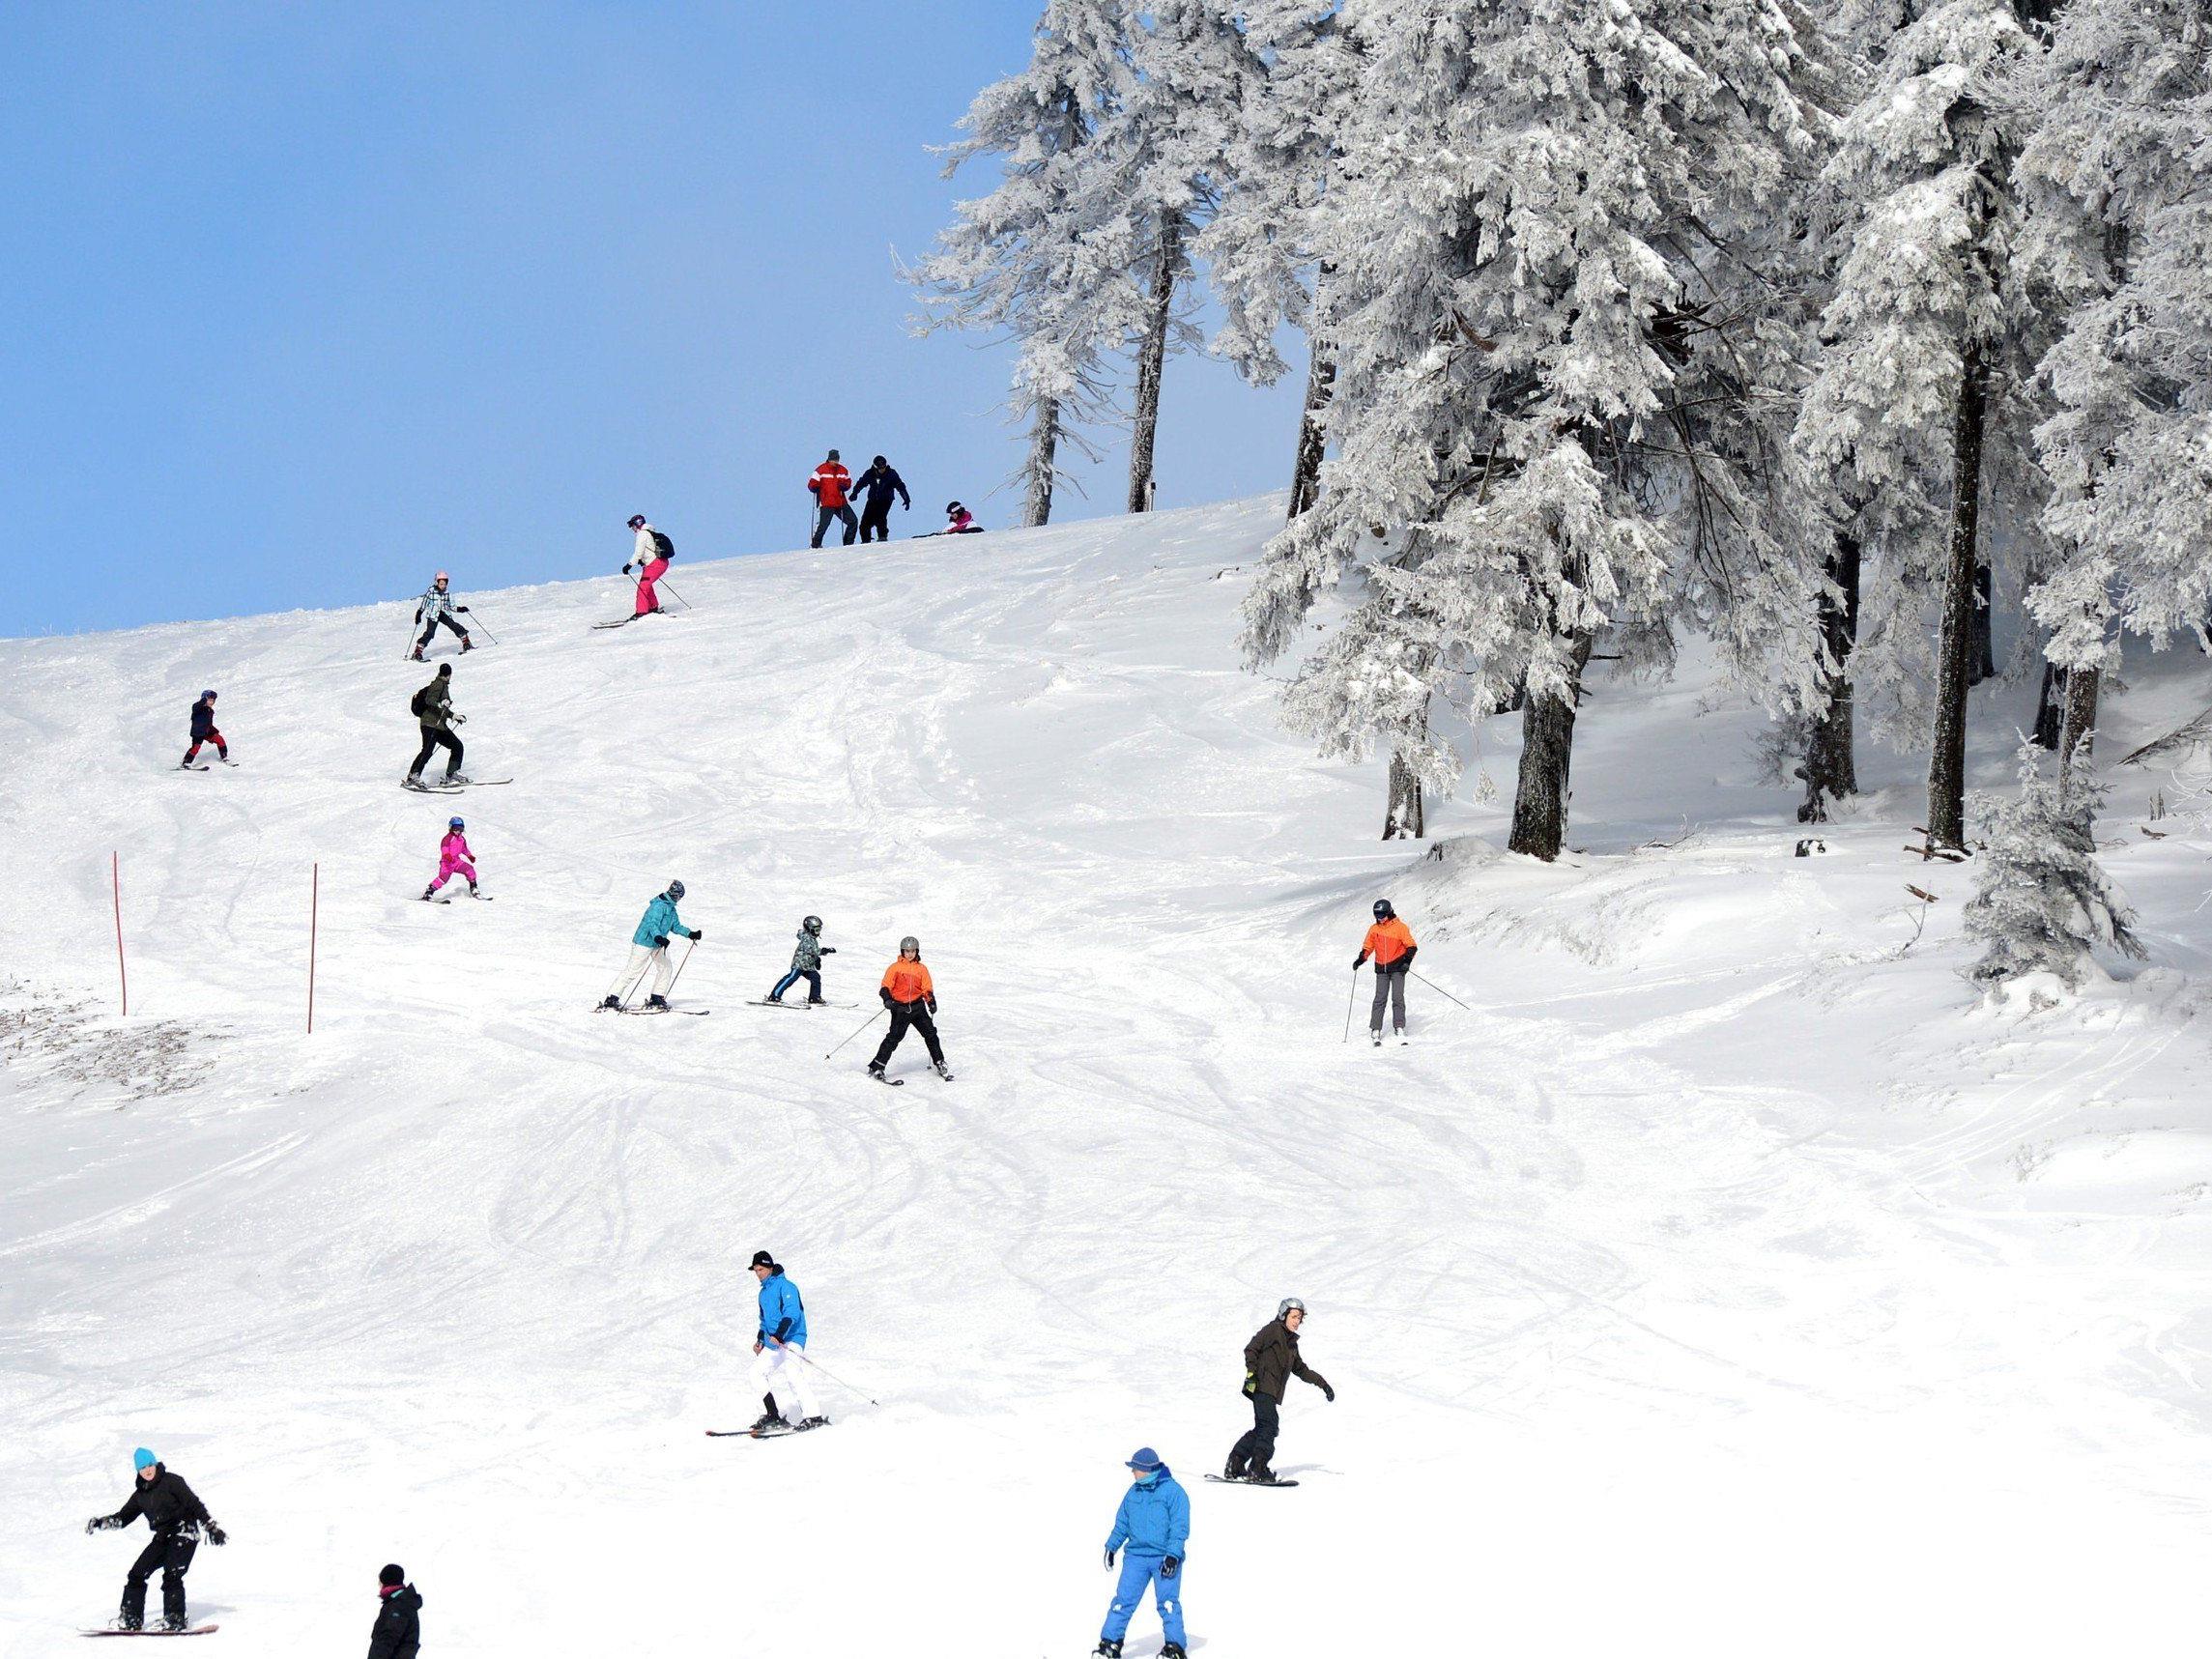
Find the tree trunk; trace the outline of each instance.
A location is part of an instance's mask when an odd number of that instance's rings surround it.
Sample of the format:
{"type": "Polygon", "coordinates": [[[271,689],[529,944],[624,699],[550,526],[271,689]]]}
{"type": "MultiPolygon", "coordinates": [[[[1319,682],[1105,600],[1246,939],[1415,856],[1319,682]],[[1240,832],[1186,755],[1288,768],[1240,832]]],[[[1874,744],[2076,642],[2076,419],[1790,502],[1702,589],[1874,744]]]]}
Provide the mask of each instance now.
{"type": "Polygon", "coordinates": [[[1549,861],[1556,859],[1564,844],[1569,794],[1569,763],[1582,672],[1592,653],[1594,636],[1583,632],[1571,637],[1571,688],[1567,697],[1529,690],[1523,709],[1524,746],[1520,761],[1508,850],[1549,861]]]}
{"type": "Polygon", "coordinates": [[[1134,514],[1151,510],[1155,492],[1153,466],[1162,377],[1181,263],[1181,244],[1184,223],[1180,214],[1165,214],[1162,218],[1158,260],[1149,300],[1150,313],[1138,355],[1127,511],[1134,514]]]}
{"type": "Polygon", "coordinates": [[[2063,724],[2063,698],[2064,672],[2046,658],[2040,683],[2036,717],[2030,736],[2036,745],[2047,750],[2058,751],[2063,724]]]}
{"type": "Polygon", "coordinates": [[[2101,671],[2094,667],[2078,665],[2066,672],[2065,679],[2064,712],[2060,750],[2060,786],[2062,795],[2070,782],[2074,762],[2078,756],[2086,758],[2091,752],[2101,686],[2101,671]]]}
{"type": "Polygon", "coordinates": [[[1993,611],[1993,580],[1990,565],[1983,563],[1977,565],[1974,575],[1975,605],[1972,615],[1969,686],[1978,685],[1997,676],[1997,670],[1994,658],[1993,611]]]}
{"type": "Polygon", "coordinates": [[[1027,487],[1023,522],[1025,528],[1043,527],[1048,523],[1052,502],[1056,450],[1059,433],[1060,405],[1056,398],[1044,398],[1037,404],[1029,454],[1025,469],[1027,487]]]}
{"type": "Polygon", "coordinates": [[[1854,747],[1854,695],[1850,675],[1859,615],[1861,545],[1856,535],[1838,530],[1833,534],[1826,571],[1838,589],[1838,598],[1822,603],[1820,619],[1824,648],[1834,666],[1824,674],[1825,706],[1811,722],[1803,770],[1806,793],[1797,815],[1799,822],[1824,822],[1828,803],[1856,793],[1854,747]]]}
{"type": "Polygon", "coordinates": [[[1290,491],[1288,517],[1294,519],[1310,507],[1318,498],[1318,476],[1325,451],[1325,434],[1320,420],[1332,397],[1336,369],[1334,355],[1317,336],[1311,344],[1308,381],[1298,437],[1293,480],[1290,491]]]}
{"type": "Polygon", "coordinates": [[[1418,777],[1400,753],[1393,753],[1390,763],[1388,806],[1383,839],[1425,839],[1423,791],[1418,777]]]}
{"type": "Polygon", "coordinates": [[[1976,588],[1976,555],[1987,381],[1986,354],[1980,341],[1968,341],[1963,354],[1963,369],[1954,424],[1954,493],[1939,649],[1937,696],[1930,768],[1927,829],[1931,845],[1964,849],[1965,754],[1976,588]]]}

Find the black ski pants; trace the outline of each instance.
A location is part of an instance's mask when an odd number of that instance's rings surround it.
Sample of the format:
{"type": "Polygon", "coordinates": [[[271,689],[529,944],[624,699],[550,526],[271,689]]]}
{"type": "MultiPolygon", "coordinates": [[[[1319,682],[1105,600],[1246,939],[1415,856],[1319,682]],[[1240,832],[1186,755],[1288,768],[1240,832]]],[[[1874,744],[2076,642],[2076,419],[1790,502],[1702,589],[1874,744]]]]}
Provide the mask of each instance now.
{"type": "Polygon", "coordinates": [[[858,532],[858,521],[849,504],[834,506],[818,504],[817,523],[810,545],[815,548],[820,548],[825,532],[833,519],[841,519],[845,527],[843,540],[843,545],[852,545],[858,532]]]}
{"type": "Polygon", "coordinates": [[[943,1064],[944,1058],[937,1033],[925,1002],[918,1000],[913,1002],[892,1002],[890,1027],[876,1055],[874,1065],[879,1067],[885,1065],[907,1033],[909,1027],[920,1032],[933,1063],[943,1064]]]}
{"type": "Polygon", "coordinates": [[[1271,1463],[1279,1430],[1279,1402],[1256,1388],[1250,1396],[1255,1425],[1236,1442],[1229,1458],[1229,1469],[1238,1473],[1265,1474],[1271,1472],[1271,1463]]]}
{"type": "Polygon", "coordinates": [[[879,503],[871,501],[863,509],[859,524],[859,540],[863,545],[872,541],[888,542],[888,518],[891,502],[888,497],[879,503]]]}
{"type": "Polygon", "coordinates": [[[462,763],[463,744],[449,729],[423,726],[421,729],[421,747],[410,770],[410,776],[418,778],[437,748],[442,745],[449,751],[446,772],[450,775],[458,771],[462,763]]]}
{"type": "Polygon", "coordinates": [[[134,1629],[142,1625],[150,1577],[158,1569],[162,1575],[163,1619],[172,1624],[182,1624],[187,1619],[184,1578],[197,1549],[197,1537],[178,1531],[157,1532],[130,1568],[119,1610],[125,1624],[134,1629]]]}
{"type": "Polygon", "coordinates": [[[438,627],[442,623],[466,642],[468,637],[465,629],[450,613],[442,613],[430,617],[415,646],[418,650],[426,648],[434,638],[438,627]]]}

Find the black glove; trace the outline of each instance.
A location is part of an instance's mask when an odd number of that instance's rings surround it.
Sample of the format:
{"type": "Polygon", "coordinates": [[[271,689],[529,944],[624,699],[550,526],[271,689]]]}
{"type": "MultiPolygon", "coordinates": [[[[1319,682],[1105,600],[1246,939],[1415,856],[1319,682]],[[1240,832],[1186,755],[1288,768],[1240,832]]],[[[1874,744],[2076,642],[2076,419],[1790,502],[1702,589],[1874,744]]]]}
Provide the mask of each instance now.
{"type": "Polygon", "coordinates": [[[666,949],[670,942],[668,934],[654,935],[652,942],[655,949],[666,949]]]}
{"type": "Polygon", "coordinates": [[[936,1014],[938,1005],[936,999],[932,995],[927,1002],[928,1010],[933,1016],[936,1014]]]}
{"type": "Polygon", "coordinates": [[[223,1547],[227,1542],[227,1534],[221,1527],[211,1519],[205,1526],[205,1533],[210,1544],[215,1547],[223,1547]]]}
{"type": "Polygon", "coordinates": [[[1334,1403],[1335,1393],[1333,1387],[1326,1382],[1317,1380],[1317,1384],[1329,1403],[1334,1403]]]}
{"type": "Polygon", "coordinates": [[[465,606],[460,606],[455,609],[462,614],[469,614],[472,608],[465,606]]]}
{"type": "Polygon", "coordinates": [[[893,1006],[893,999],[887,988],[879,988],[879,997],[885,1009],[890,1010],[893,1006]]]}
{"type": "Polygon", "coordinates": [[[1393,969],[1400,971],[1409,971],[1419,947],[1410,947],[1396,962],[1393,964],[1393,969]]]}
{"type": "Polygon", "coordinates": [[[414,618],[417,623],[420,623],[422,619],[422,613],[418,607],[414,618]]]}
{"type": "Polygon", "coordinates": [[[1108,1547],[1104,1551],[1105,1564],[1106,1569],[1110,1571],[1115,1566],[1116,1553],[1115,1549],[1108,1547]]]}
{"type": "Polygon", "coordinates": [[[695,943],[704,938],[703,930],[692,930],[689,933],[689,938],[695,943]]]}
{"type": "Polygon", "coordinates": [[[626,562],[621,568],[621,573],[626,575],[631,573],[632,569],[632,563],[626,562]]]}
{"type": "Polygon", "coordinates": [[[1163,1580],[1171,1580],[1177,1576],[1182,1559],[1177,1556],[1169,1555],[1163,1559],[1160,1575],[1163,1580]]]}
{"type": "Polygon", "coordinates": [[[1363,951],[1355,959],[1354,966],[1355,970],[1365,965],[1367,959],[1366,954],[1363,951]]]}
{"type": "Polygon", "coordinates": [[[836,948],[830,947],[820,947],[819,954],[824,956],[834,954],[838,954],[836,948]]]}

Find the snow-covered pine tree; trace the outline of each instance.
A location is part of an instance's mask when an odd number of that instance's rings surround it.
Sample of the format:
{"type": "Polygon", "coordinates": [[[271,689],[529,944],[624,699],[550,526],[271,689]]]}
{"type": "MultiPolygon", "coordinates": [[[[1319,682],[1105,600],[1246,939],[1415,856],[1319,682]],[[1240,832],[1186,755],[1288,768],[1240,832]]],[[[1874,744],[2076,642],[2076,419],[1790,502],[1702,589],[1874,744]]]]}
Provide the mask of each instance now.
{"type": "Polygon", "coordinates": [[[1037,28],[1029,66],[980,92],[961,125],[965,136],[945,150],[947,176],[977,157],[999,157],[1002,177],[988,196],[960,202],[934,251],[904,274],[927,294],[918,332],[950,328],[1008,333],[1019,347],[1008,403],[1011,418],[1030,431],[1023,468],[1025,526],[1045,525],[1049,515],[1063,443],[1086,450],[1079,428],[1107,415],[1111,403],[1101,363],[1135,327],[1141,312],[1128,280],[1136,252],[1096,133],[1115,117],[1129,76],[1124,0],[1049,0],[1037,28]]]}
{"type": "Polygon", "coordinates": [[[2027,609],[2052,630],[2045,655],[2064,678],[2060,755],[2084,753],[2095,720],[2100,678],[2116,657],[2115,626],[2164,643],[2212,618],[2212,14],[2202,0],[2073,0],[2057,20],[2051,52],[2025,65],[2010,88],[2030,130],[2015,170],[2025,216],[2018,262],[2051,292],[2061,328],[2039,371],[2057,407],[2035,434],[2054,490],[2044,516],[2054,567],[2026,596],[2027,609]]]}
{"type": "Polygon", "coordinates": [[[1803,403],[1796,438],[1805,456],[1838,475],[1836,521],[1881,548],[1852,671],[1862,694],[1871,678],[1907,693],[1930,677],[1920,654],[1926,595],[1940,592],[1942,609],[1934,707],[1928,828],[1937,845],[1963,845],[1965,721],[1978,606],[1986,603],[1979,530],[1993,372],[2015,367],[2007,356],[2019,339],[2003,266],[2013,221],[2007,174],[2019,133],[1991,101],[1992,88],[2032,45],[2007,0],[1940,0],[1898,19],[1884,4],[1844,10],[1842,29],[1873,62],[1859,101],[1847,117],[1824,181],[1836,221],[1836,284],[1823,322],[1826,349],[1803,403]],[[1929,472],[1936,458],[1949,468],[1949,515],[1938,518],[1940,486],[1929,472]]]}
{"type": "Polygon", "coordinates": [[[1809,696],[1819,657],[1812,624],[1821,585],[1776,528],[1738,414],[1752,391],[1738,333],[1759,310],[1759,280],[1731,244],[1769,218],[1788,153],[1811,142],[1791,76],[1800,60],[1795,14],[1777,0],[1638,0],[1563,9],[1538,0],[1348,0],[1341,13],[1361,68],[1341,135],[1342,160],[1315,214],[1338,365],[1321,498],[1271,543],[1245,609],[1245,651],[1255,667],[1290,651],[1318,594],[1357,573],[1354,602],[1285,691],[1287,716],[1331,753],[1360,758],[1380,740],[1430,783],[1449,787],[1458,759],[1428,729],[1429,699],[1441,693],[1478,719],[1521,701],[1524,741],[1509,846],[1548,860],[1562,849],[1579,678],[1601,630],[1662,657],[1681,618],[1712,624],[1741,656],[1792,639],[1762,683],[1809,696]]]}
{"type": "Polygon", "coordinates": [[[2043,755],[2031,741],[2022,742],[2018,795],[1979,800],[1988,846],[1979,862],[1979,889],[1963,913],[1965,931],[1984,947],[1972,976],[1987,983],[2046,971],[2077,987],[2097,948],[2111,949],[2135,958],[2144,954],[2133,931],[2134,915],[2095,861],[2092,825],[2102,794],[2084,755],[2074,758],[2071,786],[2042,777],[2043,755]]]}

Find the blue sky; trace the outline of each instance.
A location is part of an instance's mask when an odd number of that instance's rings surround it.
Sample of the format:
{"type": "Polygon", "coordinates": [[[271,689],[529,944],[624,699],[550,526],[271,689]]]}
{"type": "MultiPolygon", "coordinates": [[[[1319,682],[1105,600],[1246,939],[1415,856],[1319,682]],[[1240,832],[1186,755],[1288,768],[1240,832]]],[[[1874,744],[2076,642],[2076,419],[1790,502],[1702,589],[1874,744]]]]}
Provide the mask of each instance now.
{"type": "MultiPolygon", "coordinates": [[[[984,173],[945,182],[925,146],[948,141],[974,90],[1023,63],[1038,0],[769,5],[309,6],[203,2],[176,7],[22,5],[1,8],[0,239],[0,635],[18,636],[411,596],[442,566],[463,590],[616,570],[627,553],[626,516],[646,511],[692,559],[791,546],[804,539],[807,473],[826,446],[891,456],[916,493],[895,534],[933,529],[954,496],[1001,528],[1017,508],[1011,488],[979,502],[1020,460],[998,407],[1010,354],[959,336],[908,337],[915,296],[894,276],[894,256],[924,251],[957,197],[989,187],[984,173]]],[[[1286,480],[1299,386],[1253,391],[1220,364],[1186,356],[1170,362],[1163,400],[1158,500],[1164,507],[1278,488],[1286,480]]],[[[1059,518],[1119,510],[1127,436],[1108,431],[1087,501],[1064,496],[1059,518]]]]}

